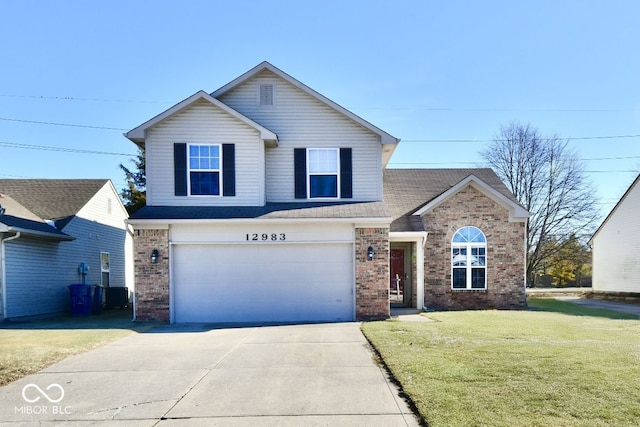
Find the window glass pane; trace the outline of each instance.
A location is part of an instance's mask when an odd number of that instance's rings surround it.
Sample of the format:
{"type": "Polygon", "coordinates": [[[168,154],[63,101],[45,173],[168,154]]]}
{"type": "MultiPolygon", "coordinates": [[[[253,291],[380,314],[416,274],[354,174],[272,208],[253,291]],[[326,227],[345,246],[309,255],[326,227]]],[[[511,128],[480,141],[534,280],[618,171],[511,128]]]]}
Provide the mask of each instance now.
{"type": "Polygon", "coordinates": [[[453,271],[453,288],[458,289],[465,289],[466,287],[466,268],[454,268],[453,271]]]}
{"type": "Polygon", "coordinates": [[[219,172],[190,172],[191,195],[220,195],[219,182],[219,172]]]}
{"type": "Polygon", "coordinates": [[[453,238],[453,242],[485,242],[486,240],[482,231],[475,227],[467,226],[457,231],[453,238]]]}
{"type": "Polygon", "coordinates": [[[465,248],[458,248],[454,247],[452,250],[452,265],[455,266],[466,266],[467,264],[467,249],[465,248]]]}
{"type": "Polygon", "coordinates": [[[337,175],[314,175],[309,177],[310,185],[310,198],[331,197],[337,197],[337,175]]]}
{"type": "Polygon", "coordinates": [[[199,169],[210,169],[210,162],[209,158],[200,158],[199,167],[199,169]]]}
{"type": "Polygon", "coordinates": [[[471,259],[472,265],[477,266],[483,266],[487,263],[486,262],[485,248],[471,248],[472,257],[471,259]]]}
{"type": "Polygon", "coordinates": [[[337,150],[329,149],[309,149],[309,173],[338,173],[338,154],[337,150]]]}
{"type": "Polygon", "coordinates": [[[471,274],[472,278],[471,288],[475,289],[484,289],[485,287],[485,271],[487,271],[483,268],[472,268],[471,274]]]}
{"type": "Polygon", "coordinates": [[[204,146],[200,146],[200,154],[199,152],[200,157],[209,157],[209,146],[203,145],[204,146]]]}
{"type": "Polygon", "coordinates": [[[220,148],[216,145],[189,145],[189,166],[191,170],[219,170],[220,158],[219,154],[220,148]]]}
{"type": "Polygon", "coordinates": [[[199,146],[195,145],[190,145],[189,148],[189,153],[190,157],[195,157],[199,156],[199,146]]]}

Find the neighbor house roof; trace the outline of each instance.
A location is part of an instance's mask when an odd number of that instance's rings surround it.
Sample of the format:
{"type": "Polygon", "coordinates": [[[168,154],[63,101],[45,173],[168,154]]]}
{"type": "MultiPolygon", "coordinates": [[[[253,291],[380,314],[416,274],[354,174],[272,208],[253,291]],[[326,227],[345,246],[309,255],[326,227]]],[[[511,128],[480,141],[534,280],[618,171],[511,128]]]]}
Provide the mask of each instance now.
{"type": "Polygon", "coordinates": [[[138,220],[195,220],[218,219],[355,219],[359,218],[368,219],[378,219],[382,221],[390,221],[391,215],[383,202],[337,202],[333,203],[321,202],[300,202],[298,203],[268,203],[264,206],[216,207],[176,206],[146,206],[137,211],[129,219],[134,222],[138,220]]]}
{"type": "Polygon", "coordinates": [[[457,190],[457,186],[473,181],[476,184],[486,188],[493,192],[492,196],[507,204],[512,208],[517,210],[518,215],[528,215],[504,184],[491,168],[475,168],[473,169],[385,169],[383,178],[384,196],[385,204],[391,212],[393,219],[391,226],[391,232],[406,231],[423,231],[424,227],[419,215],[420,211],[439,198],[447,195],[448,191],[457,190]]]}
{"type": "Polygon", "coordinates": [[[108,181],[107,179],[0,179],[0,192],[9,196],[38,217],[47,220],[55,221],[58,229],[62,229],[70,219],[80,211],[89,201],[108,181]]]}
{"type": "Polygon", "coordinates": [[[2,209],[0,216],[0,232],[5,232],[20,233],[34,237],[56,240],[73,240],[74,238],[60,231],[40,218],[9,196],[5,194],[0,193],[0,205],[2,209]]]}

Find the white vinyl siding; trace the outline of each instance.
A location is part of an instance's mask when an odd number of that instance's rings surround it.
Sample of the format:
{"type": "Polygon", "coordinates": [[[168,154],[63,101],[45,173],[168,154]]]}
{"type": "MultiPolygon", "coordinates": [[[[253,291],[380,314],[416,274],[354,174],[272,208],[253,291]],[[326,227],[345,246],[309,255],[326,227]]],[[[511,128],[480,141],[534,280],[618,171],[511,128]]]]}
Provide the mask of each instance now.
{"type": "Polygon", "coordinates": [[[640,180],[638,180],[633,188],[631,188],[594,237],[592,242],[593,270],[593,290],[598,291],[621,292],[640,292],[640,214],[640,180]]]}
{"type": "Polygon", "coordinates": [[[171,206],[181,205],[202,206],[249,206],[262,205],[264,201],[264,143],[259,139],[259,132],[206,101],[200,101],[181,112],[155,126],[150,130],[146,141],[147,187],[147,201],[148,205],[171,206]],[[174,174],[173,143],[231,144],[235,144],[236,197],[190,197],[174,196],[174,174]]]}
{"type": "Polygon", "coordinates": [[[351,147],[353,155],[353,198],[348,200],[359,201],[382,200],[382,176],[381,153],[382,147],[378,136],[285,81],[277,78],[270,71],[265,71],[221,97],[221,101],[276,133],[279,139],[279,147],[266,149],[266,180],[267,202],[294,202],[294,175],[293,148],[322,148],[351,147]],[[275,105],[271,108],[258,108],[256,100],[259,85],[262,81],[274,84],[275,105]]]}

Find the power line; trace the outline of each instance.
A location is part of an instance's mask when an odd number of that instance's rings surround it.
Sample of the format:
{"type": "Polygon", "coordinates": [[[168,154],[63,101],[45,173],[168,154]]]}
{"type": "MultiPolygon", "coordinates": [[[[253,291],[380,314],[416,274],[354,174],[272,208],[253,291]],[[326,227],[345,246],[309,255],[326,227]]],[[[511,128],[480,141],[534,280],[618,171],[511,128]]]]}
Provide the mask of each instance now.
{"type": "MultiPolygon", "coordinates": [[[[503,139],[404,139],[400,142],[423,143],[485,143],[497,141],[507,141],[503,139]]],[[[630,134],[626,135],[615,135],[593,136],[572,137],[562,138],[561,137],[555,138],[541,138],[541,140],[549,140],[553,139],[566,140],[589,140],[612,139],[640,138],[640,134],[630,134]]]]}
{"type": "Polygon", "coordinates": [[[129,129],[99,126],[87,125],[73,124],[52,122],[48,122],[29,120],[9,118],[0,117],[0,120],[7,121],[26,123],[48,125],[62,126],[71,127],[75,127],[95,129],[108,130],[126,131],[129,129]]]}
{"type": "Polygon", "coordinates": [[[33,150],[50,151],[65,152],[87,154],[108,155],[119,156],[136,157],[136,154],[121,153],[81,149],[60,147],[26,144],[15,143],[3,141],[0,141],[0,146],[12,148],[29,149],[33,150]]]}
{"type": "Polygon", "coordinates": [[[117,99],[95,98],[83,98],[67,96],[55,96],[33,95],[0,94],[0,97],[13,98],[37,99],[48,100],[76,101],[103,102],[128,103],[136,103],[159,104],[172,104],[171,102],[165,101],[136,100],[124,99],[117,99]]]}

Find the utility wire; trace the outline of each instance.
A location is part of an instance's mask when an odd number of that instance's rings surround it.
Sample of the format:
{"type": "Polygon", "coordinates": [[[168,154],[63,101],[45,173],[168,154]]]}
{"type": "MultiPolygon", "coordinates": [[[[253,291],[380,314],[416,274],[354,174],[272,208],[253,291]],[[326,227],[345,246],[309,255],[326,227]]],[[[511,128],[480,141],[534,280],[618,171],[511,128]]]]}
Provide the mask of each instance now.
{"type": "Polygon", "coordinates": [[[40,121],[28,120],[9,118],[0,117],[0,120],[7,121],[26,123],[36,124],[51,125],[60,126],[75,127],[95,129],[125,131],[129,129],[119,128],[87,125],[71,124],[66,123],[46,122],[40,121]]]}
{"type": "Polygon", "coordinates": [[[172,104],[171,102],[165,101],[134,100],[126,99],[115,99],[93,98],[84,98],[65,96],[50,96],[26,95],[4,94],[0,94],[0,97],[13,98],[39,99],[46,100],[80,101],[99,102],[131,103],[163,104],[172,104]]]}
{"type": "Polygon", "coordinates": [[[16,148],[36,150],[47,151],[68,152],[75,153],[119,156],[136,157],[138,154],[134,154],[111,152],[90,150],[71,148],[49,146],[39,145],[25,144],[13,143],[4,141],[0,141],[0,146],[12,148],[16,148]]]}

